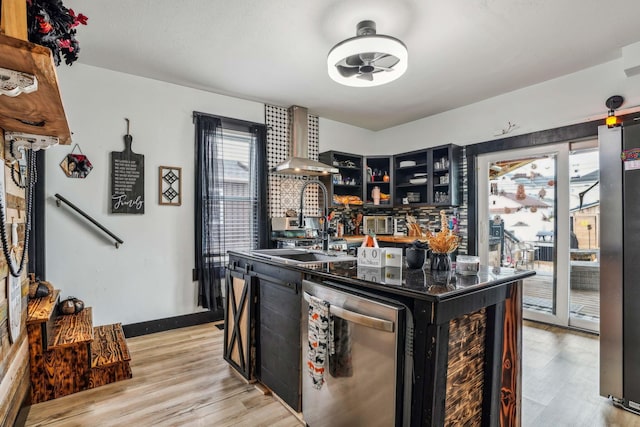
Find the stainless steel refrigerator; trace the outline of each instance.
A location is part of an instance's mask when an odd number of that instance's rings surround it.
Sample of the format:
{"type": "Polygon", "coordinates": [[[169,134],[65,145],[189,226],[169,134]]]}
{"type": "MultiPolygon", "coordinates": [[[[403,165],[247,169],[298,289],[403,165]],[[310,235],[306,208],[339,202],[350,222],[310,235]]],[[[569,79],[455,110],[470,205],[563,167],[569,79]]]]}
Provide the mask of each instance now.
{"type": "Polygon", "coordinates": [[[635,125],[608,129],[605,125],[599,128],[600,166],[600,212],[601,228],[600,251],[600,395],[611,398],[615,404],[640,415],[640,123],[635,125]]]}

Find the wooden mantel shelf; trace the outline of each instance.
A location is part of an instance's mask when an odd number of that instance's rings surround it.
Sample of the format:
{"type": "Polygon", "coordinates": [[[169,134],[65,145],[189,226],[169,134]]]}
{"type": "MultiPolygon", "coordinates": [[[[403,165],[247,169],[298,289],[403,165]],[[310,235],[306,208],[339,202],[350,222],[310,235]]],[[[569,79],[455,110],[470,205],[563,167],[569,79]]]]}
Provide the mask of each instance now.
{"type": "Polygon", "coordinates": [[[37,44],[0,34],[0,68],[4,68],[36,75],[38,82],[38,89],[31,93],[24,93],[12,98],[8,96],[0,95],[0,126],[3,130],[58,137],[60,144],[67,145],[71,143],[71,135],[63,105],[59,88],[54,60],[49,49],[37,44]]]}

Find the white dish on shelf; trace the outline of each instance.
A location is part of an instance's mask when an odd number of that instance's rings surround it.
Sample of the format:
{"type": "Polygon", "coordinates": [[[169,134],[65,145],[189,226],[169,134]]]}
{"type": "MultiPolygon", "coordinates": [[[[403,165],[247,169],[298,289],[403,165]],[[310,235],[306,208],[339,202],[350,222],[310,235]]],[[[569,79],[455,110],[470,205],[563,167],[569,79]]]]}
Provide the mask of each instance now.
{"type": "Polygon", "coordinates": [[[408,181],[412,184],[423,184],[427,182],[427,178],[425,177],[421,177],[423,178],[412,178],[408,181]]]}
{"type": "Polygon", "coordinates": [[[414,178],[423,177],[425,177],[429,174],[426,172],[421,172],[419,173],[414,173],[414,178]]]}
{"type": "Polygon", "coordinates": [[[408,167],[415,166],[416,164],[416,162],[411,160],[406,160],[408,161],[402,161],[399,163],[399,167],[403,168],[404,167],[408,167]]]}

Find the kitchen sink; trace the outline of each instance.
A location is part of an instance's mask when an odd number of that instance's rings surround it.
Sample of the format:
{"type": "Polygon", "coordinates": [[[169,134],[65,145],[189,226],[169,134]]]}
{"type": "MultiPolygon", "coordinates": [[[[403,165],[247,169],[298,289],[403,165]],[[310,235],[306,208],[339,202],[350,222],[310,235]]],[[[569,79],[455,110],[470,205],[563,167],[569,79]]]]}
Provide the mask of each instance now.
{"type": "Polygon", "coordinates": [[[289,263],[302,264],[311,263],[338,262],[355,261],[356,257],[341,252],[327,251],[314,251],[302,249],[285,249],[268,249],[251,251],[252,254],[277,261],[283,261],[289,263]]]}

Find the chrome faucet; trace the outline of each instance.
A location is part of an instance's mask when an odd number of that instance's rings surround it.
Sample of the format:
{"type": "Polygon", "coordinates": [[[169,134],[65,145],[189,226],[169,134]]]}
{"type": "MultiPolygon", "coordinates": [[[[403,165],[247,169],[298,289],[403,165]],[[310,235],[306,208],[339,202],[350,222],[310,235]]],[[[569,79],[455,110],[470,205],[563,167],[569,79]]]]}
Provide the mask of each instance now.
{"type": "Polygon", "coordinates": [[[328,214],[329,216],[328,207],[328,191],[326,187],[322,182],[318,181],[307,181],[302,188],[300,196],[299,225],[300,229],[304,227],[304,218],[303,214],[304,202],[304,193],[306,188],[311,184],[316,184],[322,189],[324,205],[323,210],[323,222],[321,234],[322,244],[322,251],[328,251],[329,243],[328,214]]]}

